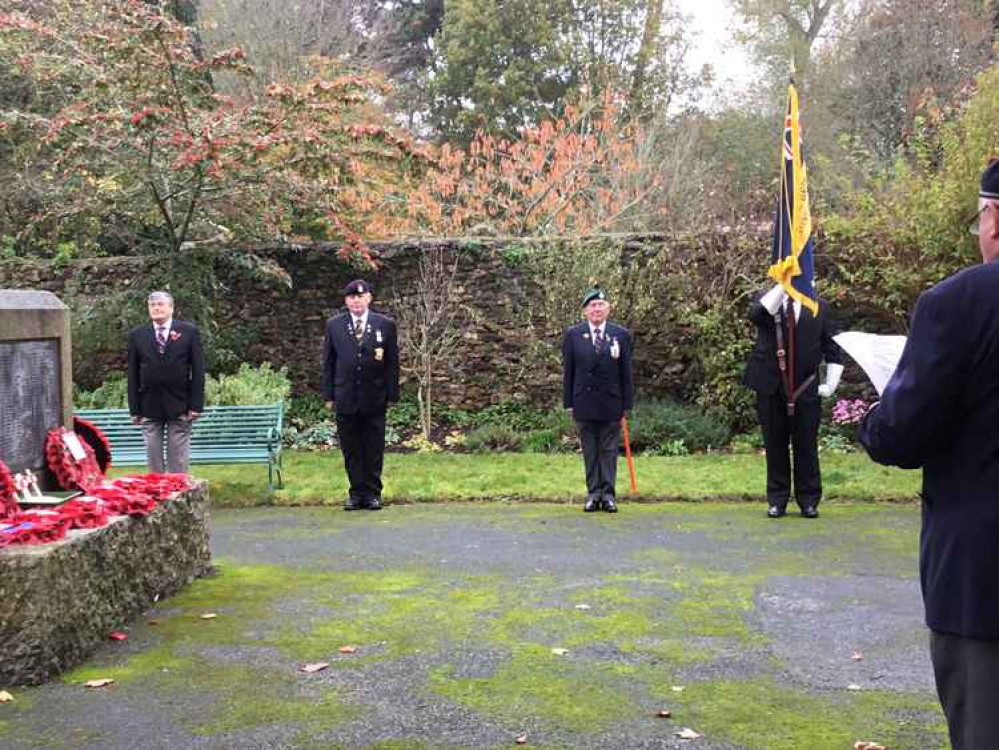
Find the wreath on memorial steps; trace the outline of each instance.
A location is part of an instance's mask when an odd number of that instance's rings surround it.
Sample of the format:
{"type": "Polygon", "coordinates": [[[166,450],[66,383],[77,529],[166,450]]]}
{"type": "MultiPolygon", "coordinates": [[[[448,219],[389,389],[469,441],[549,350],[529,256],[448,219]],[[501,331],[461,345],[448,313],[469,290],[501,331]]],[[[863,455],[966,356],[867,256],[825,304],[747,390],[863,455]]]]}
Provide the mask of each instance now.
{"type": "Polygon", "coordinates": [[[0,461],[0,520],[13,518],[19,511],[19,507],[16,498],[16,489],[14,483],[13,476],[7,465],[2,461],[0,461]]]}
{"type": "Polygon", "coordinates": [[[86,444],[92,448],[99,467],[102,473],[106,474],[112,463],[112,454],[110,442],[103,431],[97,425],[90,421],[74,415],[74,430],[86,444]]]}
{"type": "Polygon", "coordinates": [[[61,487],[66,490],[80,490],[90,492],[98,486],[104,478],[93,449],[85,440],[80,440],[85,456],[81,459],[75,459],[64,439],[67,434],[76,434],[59,425],[48,432],[45,442],[45,454],[48,467],[52,471],[61,487]]]}

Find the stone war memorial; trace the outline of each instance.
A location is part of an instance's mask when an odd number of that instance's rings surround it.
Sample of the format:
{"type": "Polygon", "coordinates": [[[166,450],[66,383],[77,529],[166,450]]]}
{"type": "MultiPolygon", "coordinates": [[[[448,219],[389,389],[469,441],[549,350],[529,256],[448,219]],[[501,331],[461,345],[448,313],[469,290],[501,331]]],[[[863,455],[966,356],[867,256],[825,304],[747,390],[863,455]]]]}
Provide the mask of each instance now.
{"type": "Polygon", "coordinates": [[[48,291],[0,290],[0,685],[36,685],[83,661],[117,629],[157,601],[210,570],[207,486],[182,475],[146,475],[109,479],[110,447],[98,427],[73,416],[70,310],[48,291]]]}

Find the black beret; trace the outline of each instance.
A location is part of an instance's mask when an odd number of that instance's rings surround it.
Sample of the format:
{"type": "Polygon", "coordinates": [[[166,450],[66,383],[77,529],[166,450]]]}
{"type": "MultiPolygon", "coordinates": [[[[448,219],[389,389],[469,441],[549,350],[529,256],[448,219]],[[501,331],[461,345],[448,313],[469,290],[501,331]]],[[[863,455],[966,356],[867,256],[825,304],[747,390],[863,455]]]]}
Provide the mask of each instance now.
{"type": "Polygon", "coordinates": [[[366,281],[360,279],[356,279],[347,283],[341,290],[342,297],[343,296],[359,295],[372,292],[372,286],[366,281]]]}
{"type": "Polygon", "coordinates": [[[999,159],[993,159],[985,169],[981,175],[980,188],[980,197],[993,200],[999,199],[999,159]]]}

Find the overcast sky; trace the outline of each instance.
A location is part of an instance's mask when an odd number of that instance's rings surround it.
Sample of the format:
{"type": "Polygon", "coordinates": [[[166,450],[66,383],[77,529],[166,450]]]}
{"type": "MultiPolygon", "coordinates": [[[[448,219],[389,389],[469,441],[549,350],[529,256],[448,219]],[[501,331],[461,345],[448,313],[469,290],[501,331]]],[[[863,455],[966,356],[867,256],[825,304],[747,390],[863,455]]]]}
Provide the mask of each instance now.
{"type": "Polygon", "coordinates": [[[713,65],[718,86],[727,89],[743,89],[751,83],[753,73],[744,48],[732,38],[736,22],[727,0],[675,0],[678,9],[690,19],[689,31],[696,32],[698,36],[689,55],[690,70],[699,70],[706,62],[713,65]]]}

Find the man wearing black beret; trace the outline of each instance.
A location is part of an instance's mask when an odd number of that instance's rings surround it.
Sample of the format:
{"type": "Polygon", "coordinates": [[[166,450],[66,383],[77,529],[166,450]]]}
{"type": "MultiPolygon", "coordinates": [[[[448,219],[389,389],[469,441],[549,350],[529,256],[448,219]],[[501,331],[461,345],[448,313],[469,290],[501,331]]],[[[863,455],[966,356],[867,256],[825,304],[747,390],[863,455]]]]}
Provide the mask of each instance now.
{"type": "Polygon", "coordinates": [[[954,750],[980,750],[999,747],[999,582],[999,340],[999,161],[993,161],[981,175],[978,212],[973,219],[983,264],[959,272],[926,291],[917,300],[903,354],[878,403],[865,417],[859,437],[872,459],[880,463],[923,470],[920,575],[937,690],[948,724],[954,750]]]}
{"type": "Polygon", "coordinates": [[[563,342],[563,406],[570,410],[578,427],[583,453],[588,497],[583,510],[590,513],[601,509],[616,513],[615,486],[622,419],[633,406],[632,339],[629,330],[607,321],[611,308],[605,292],[593,288],[583,297],[582,308],[586,320],[566,330],[563,342]]]}
{"type": "Polygon", "coordinates": [[[388,405],[398,400],[399,384],[399,362],[396,325],[393,320],[369,309],[372,299],[371,285],[363,280],[353,280],[342,289],[347,311],[334,316],[326,322],[321,383],[321,393],[329,409],[335,408],[339,440],[350,485],[345,510],[370,509],[381,509],[382,473],[385,438],[386,412],[388,405]]]}

